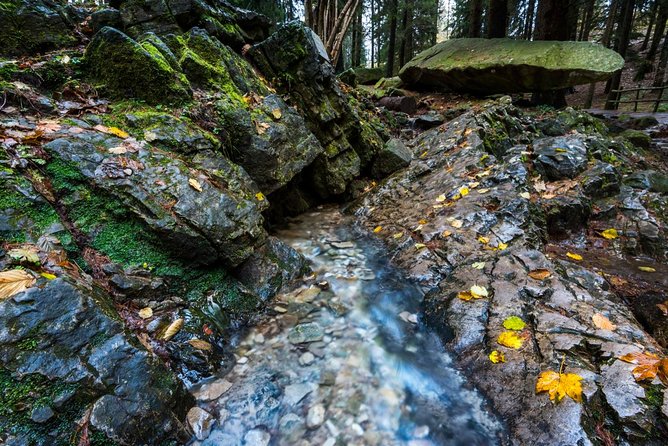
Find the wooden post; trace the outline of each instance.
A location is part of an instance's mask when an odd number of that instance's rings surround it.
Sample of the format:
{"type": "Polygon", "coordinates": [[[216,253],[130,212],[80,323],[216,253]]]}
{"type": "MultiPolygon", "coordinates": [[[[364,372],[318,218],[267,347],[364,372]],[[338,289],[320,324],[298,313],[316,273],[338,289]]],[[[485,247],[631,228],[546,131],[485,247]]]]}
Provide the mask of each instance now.
{"type": "Polygon", "coordinates": [[[641,86],[639,83],[637,86],[638,89],[636,91],[634,107],[634,112],[637,112],[638,110],[638,102],[640,98],[640,90],[641,86]]]}

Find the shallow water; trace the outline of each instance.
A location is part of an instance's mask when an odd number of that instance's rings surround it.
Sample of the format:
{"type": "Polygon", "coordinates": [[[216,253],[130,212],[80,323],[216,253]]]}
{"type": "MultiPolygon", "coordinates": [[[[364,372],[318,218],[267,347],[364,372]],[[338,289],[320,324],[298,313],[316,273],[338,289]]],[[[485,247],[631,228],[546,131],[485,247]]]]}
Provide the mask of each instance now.
{"type": "MultiPolygon", "coordinates": [[[[238,362],[230,374],[217,382],[230,389],[214,400],[203,405],[217,420],[209,437],[199,443],[206,445],[411,445],[489,445],[498,443],[503,427],[485,408],[482,398],[466,384],[466,378],[453,367],[451,358],[436,335],[427,330],[417,318],[422,292],[388,264],[382,249],[368,238],[357,236],[348,221],[334,208],[304,215],[277,235],[308,258],[316,275],[312,283],[275,300],[266,319],[249,332],[237,351],[238,362]]],[[[210,383],[201,390],[200,400],[209,398],[210,383]]]]}

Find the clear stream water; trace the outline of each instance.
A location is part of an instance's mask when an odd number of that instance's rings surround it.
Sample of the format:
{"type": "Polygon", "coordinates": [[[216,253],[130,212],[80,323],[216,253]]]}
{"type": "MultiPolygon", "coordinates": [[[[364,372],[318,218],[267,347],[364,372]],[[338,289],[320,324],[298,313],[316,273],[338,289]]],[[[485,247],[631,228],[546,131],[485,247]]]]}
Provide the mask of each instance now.
{"type": "Polygon", "coordinates": [[[320,288],[305,286],[294,292],[278,297],[266,319],[249,331],[237,350],[237,364],[227,376],[200,389],[202,395],[215,384],[227,390],[219,397],[202,405],[216,420],[209,436],[206,431],[195,444],[211,445],[405,445],[416,446],[439,445],[496,445],[504,427],[486,408],[482,397],[467,384],[466,377],[453,366],[453,361],[436,335],[417,320],[422,292],[389,265],[383,248],[367,237],[360,237],[345,218],[336,209],[328,208],[301,217],[277,235],[310,260],[317,282],[327,281],[330,289],[320,292],[320,288]]]}

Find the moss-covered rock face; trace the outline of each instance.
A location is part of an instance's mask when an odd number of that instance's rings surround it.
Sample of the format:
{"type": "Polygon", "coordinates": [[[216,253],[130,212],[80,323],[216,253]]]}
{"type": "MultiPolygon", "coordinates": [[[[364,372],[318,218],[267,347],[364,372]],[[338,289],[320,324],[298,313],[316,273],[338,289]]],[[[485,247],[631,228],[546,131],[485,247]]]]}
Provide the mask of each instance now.
{"type": "Polygon", "coordinates": [[[440,43],[418,55],[401,69],[400,78],[409,85],[487,94],[543,91],[564,88],[608,79],[616,71],[623,67],[624,61],[619,54],[600,45],[588,42],[529,41],[503,39],[452,39],[440,43]]]}
{"type": "Polygon", "coordinates": [[[39,0],[2,0],[0,4],[0,22],[2,26],[0,30],[0,56],[16,56],[32,54],[36,52],[44,52],[74,44],[77,40],[73,31],[73,27],[64,17],[53,2],[46,2],[39,0]]]}
{"type": "Polygon", "coordinates": [[[113,28],[105,27],[97,34],[86,49],[85,62],[89,73],[92,78],[103,84],[104,90],[107,94],[120,98],[137,98],[152,104],[171,102],[182,102],[190,99],[192,93],[187,79],[172,67],[161,51],[149,42],[140,44],[121,32],[113,28]]]}
{"type": "Polygon", "coordinates": [[[193,402],[183,386],[159,360],[130,340],[112,307],[110,297],[100,289],[69,277],[52,280],[39,279],[45,283],[0,303],[0,325],[8,329],[0,331],[0,342],[3,347],[0,357],[0,432],[8,437],[8,444],[55,445],[76,443],[77,425],[89,410],[89,431],[98,439],[122,444],[159,443],[177,439],[183,433],[177,420],[182,419],[193,402]]]}

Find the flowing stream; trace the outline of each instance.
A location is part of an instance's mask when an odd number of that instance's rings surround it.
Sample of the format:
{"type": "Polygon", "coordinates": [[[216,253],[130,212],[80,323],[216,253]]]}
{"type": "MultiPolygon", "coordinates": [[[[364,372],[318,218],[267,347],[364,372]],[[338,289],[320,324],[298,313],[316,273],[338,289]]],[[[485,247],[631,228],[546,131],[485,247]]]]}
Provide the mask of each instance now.
{"type": "Polygon", "coordinates": [[[237,364],[226,377],[204,384],[197,392],[200,402],[215,418],[211,433],[205,432],[195,444],[211,445],[381,445],[497,445],[503,432],[502,424],[486,409],[482,397],[468,385],[464,374],[454,368],[452,360],[439,339],[418,320],[421,291],[390,266],[382,248],[368,238],[355,233],[349,221],[334,208],[326,208],[303,216],[277,235],[308,258],[316,275],[315,284],[278,297],[271,305],[267,317],[248,332],[237,351],[237,364]]]}

